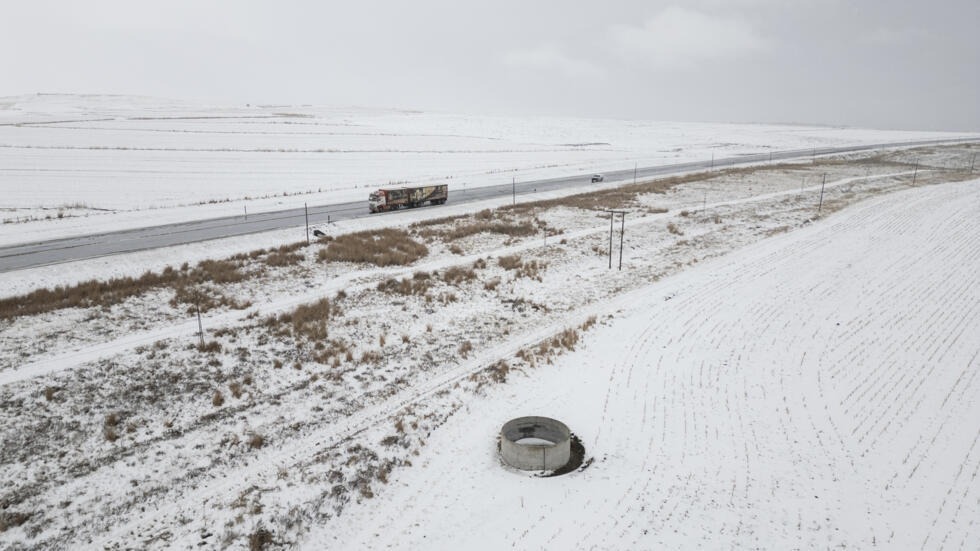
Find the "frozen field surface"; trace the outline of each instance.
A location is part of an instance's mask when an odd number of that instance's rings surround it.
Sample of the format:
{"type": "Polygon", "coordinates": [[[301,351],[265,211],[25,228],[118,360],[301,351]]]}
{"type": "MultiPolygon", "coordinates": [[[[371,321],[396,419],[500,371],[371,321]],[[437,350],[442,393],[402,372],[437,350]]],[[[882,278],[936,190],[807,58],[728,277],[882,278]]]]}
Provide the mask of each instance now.
{"type": "Polygon", "coordinates": [[[348,508],[305,539],[308,548],[365,549],[680,549],[689,548],[978,549],[980,537],[980,180],[906,191],[872,199],[808,228],[774,237],[636,291],[617,302],[624,307],[585,337],[576,351],[474,399],[432,435],[414,464],[369,500],[348,508]],[[592,464],[583,470],[555,478],[537,478],[501,467],[494,438],[503,422],[522,415],[547,415],[564,421],[582,440],[592,464]]]}

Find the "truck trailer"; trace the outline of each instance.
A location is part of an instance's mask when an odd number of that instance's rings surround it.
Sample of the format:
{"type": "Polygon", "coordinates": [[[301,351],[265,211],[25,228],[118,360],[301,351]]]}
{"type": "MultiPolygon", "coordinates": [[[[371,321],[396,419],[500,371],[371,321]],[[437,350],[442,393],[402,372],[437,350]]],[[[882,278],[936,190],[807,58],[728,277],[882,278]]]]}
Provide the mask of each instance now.
{"type": "Polygon", "coordinates": [[[431,186],[390,188],[383,188],[369,194],[369,209],[371,213],[383,212],[403,208],[412,208],[428,204],[437,205],[446,203],[448,196],[448,185],[435,185],[431,186]]]}

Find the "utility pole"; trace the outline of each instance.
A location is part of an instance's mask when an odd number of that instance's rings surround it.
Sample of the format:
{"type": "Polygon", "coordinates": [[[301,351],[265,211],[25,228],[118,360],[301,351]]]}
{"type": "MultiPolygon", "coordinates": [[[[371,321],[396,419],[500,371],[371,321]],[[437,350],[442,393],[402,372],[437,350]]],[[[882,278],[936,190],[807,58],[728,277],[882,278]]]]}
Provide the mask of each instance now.
{"type": "Polygon", "coordinates": [[[610,223],[609,246],[609,269],[611,269],[612,253],[612,248],[611,250],[612,245],[614,217],[614,212],[609,210],[610,214],[610,223]]]}
{"type": "Polygon", "coordinates": [[[972,173],[974,170],[975,162],[976,158],[976,154],[973,154],[970,167],[970,172],[972,173]]]}
{"type": "Polygon", "coordinates": [[[703,199],[702,214],[706,209],[706,202],[707,190],[705,190],[704,193],[703,199]]]}
{"type": "Polygon", "coordinates": [[[769,164],[773,163],[772,162],[772,151],[770,151],[769,154],[769,164]]]}
{"type": "Polygon", "coordinates": [[[203,333],[203,328],[200,310],[199,305],[199,297],[197,293],[195,293],[195,303],[197,318],[199,324],[199,328],[200,346],[203,349],[205,345],[203,333]]]}
{"type": "Polygon", "coordinates": [[[637,176],[637,170],[638,162],[635,162],[634,169],[634,175],[633,182],[634,186],[636,184],[637,176]]]}
{"type": "Polygon", "coordinates": [[[516,206],[516,177],[512,177],[512,204],[516,206]]]}
{"type": "Polygon", "coordinates": [[[244,217],[246,221],[247,219],[247,204],[245,204],[243,205],[244,209],[244,217]]]}
{"type": "Polygon", "coordinates": [[[802,194],[804,190],[804,188],[806,176],[804,175],[801,180],[801,188],[800,193],[802,194]]]}
{"type": "Polygon", "coordinates": [[[306,226],[306,237],[307,245],[311,244],[310,243],[309,220],[307,203],[304,203],[304,207],[306,226]]]}
{"type": "Polygon", "coordinates": [[[913,178],[912,185],[915,186],[916,182],[918,163],[918,159],[916,159],[915,164],[913,178]]]}
{"type": "Polygon", "coordinates": [[[824,172],[821,187],[821,191],[819,204],[818,208],[818,212],[819,214],[822,209],[822,202],[824,194],[824,188],[826,179],[826,175],[824,172]]]}
{"type": "Polygon", "coordinates": [[[609,252],[608,268],[611,269],[612,265],[612,249],[614,229],[614,220],[616,215],[622,215],[621,224],[619,259],[618,269],[622,270],[622,262],[623,248],[625,229],[625,219],[626,211],[609,210],[610,216],[609,252]]]}
{"type": "Polygon", "coordinates": [[[619,260],[619,264],[618,268],[621,272],[622,267],[623,245],[624,236],[625,228],[625,216],[627,212],[623,211],[621,221],[621,236],[620,243],[619,260]]]}
{"type": "Polygon", "coordinates": [[[713,172],[714,156],[714,152],[712,151],[711,157],[711,161],[710,165],[709,172],[713,172]]]}

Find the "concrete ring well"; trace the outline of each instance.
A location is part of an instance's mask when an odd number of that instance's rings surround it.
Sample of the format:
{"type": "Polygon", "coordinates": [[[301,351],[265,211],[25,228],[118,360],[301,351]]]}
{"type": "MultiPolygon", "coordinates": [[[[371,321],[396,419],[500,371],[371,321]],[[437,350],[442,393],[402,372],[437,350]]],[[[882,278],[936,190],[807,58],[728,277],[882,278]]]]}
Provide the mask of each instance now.
{"type": "Polygon", "coordinates": [[[500,454],[505,463],[517,469],[532,471],[553,471],[565,466],[570,458],[570,430],[564,423],[547,417],[528,416],[514,419],[504,424],[500,432],[500,454]]]}

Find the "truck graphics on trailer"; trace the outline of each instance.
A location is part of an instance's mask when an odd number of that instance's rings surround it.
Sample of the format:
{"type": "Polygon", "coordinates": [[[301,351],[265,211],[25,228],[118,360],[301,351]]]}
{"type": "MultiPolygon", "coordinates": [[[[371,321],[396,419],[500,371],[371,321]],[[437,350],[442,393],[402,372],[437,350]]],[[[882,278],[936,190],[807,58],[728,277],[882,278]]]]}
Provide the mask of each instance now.
{"type": "Polygon", "coordinates": [[[406,188],[383,188],[369,194],[369,209],[371,213],[383,212],[403,208],[414,208],[428,203],[433,205],[444,204],[448,198],[448,185],[435,185],[406,188]]]}

